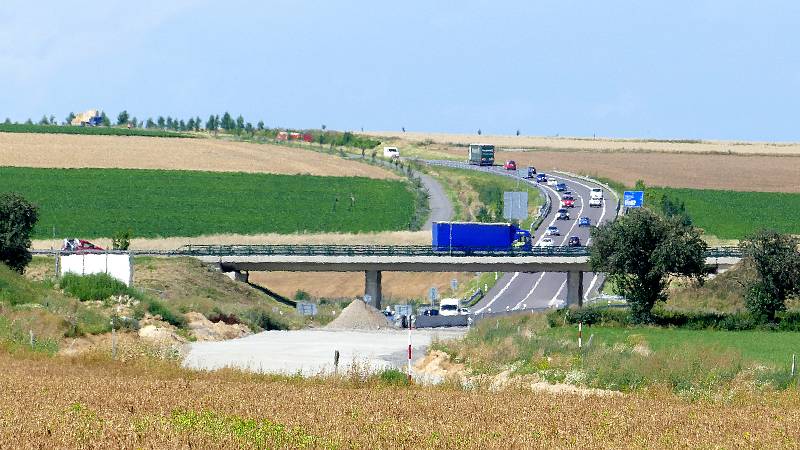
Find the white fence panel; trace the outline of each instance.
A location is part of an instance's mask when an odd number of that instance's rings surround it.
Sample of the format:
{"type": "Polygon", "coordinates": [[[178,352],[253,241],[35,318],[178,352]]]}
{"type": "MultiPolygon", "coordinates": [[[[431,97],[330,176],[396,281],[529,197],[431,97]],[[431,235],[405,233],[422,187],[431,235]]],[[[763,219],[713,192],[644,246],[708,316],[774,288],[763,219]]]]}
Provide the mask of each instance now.
{"type": "Polygon", "coordinates": [[[78,254],[60,255],[60,276],[68,273],[72,273],[80,275],[85,275],[99,273],[106,273],[130,287],[132,283],[133,275],[133,260],[130,254],[124,253],[87,253],[85,254],[78,254]]]}

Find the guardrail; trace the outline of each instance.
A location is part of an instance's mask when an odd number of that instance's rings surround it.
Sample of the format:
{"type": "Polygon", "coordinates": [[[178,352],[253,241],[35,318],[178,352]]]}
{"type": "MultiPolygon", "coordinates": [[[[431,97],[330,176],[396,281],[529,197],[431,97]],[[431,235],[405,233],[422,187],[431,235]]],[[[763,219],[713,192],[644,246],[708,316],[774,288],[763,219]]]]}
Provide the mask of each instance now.
{"type": "MultiPolygon", "coordinates": [[[[64,254],[109,253],[127,253],[143,256],[149,255],[160,256],[254,256],[263,255],[286,256],[435,256],[442,257],[446,256],[463,257],[488,256],[504,257],[513,256],[574,257],[589,256],[590,252],[589,247],[584,246],[576,247],[534,247],[530,250],[514,249],[480,248],[480,247],[444,249],[440,250],[428,245],[408,245],[400,246],[378,245],[203,245],[189,244],[174,250],[91,251],[72,252],[53,250],[31,250],[32,254],[45,255],[64,254]]],[[[742,258],[742,252],[739,247],[719,247],[706,249],[705,256],[709,258],[733,257],[742,258]]]]}

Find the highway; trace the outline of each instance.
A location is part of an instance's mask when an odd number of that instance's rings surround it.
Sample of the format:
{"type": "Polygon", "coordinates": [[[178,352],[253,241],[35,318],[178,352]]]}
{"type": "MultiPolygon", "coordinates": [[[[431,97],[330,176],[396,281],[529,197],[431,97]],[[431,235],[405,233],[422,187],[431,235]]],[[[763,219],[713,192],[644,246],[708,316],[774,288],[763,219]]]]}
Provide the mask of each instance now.
{"type": "MultiPolygon", "coordinates": [[[[574,208],[567,208],[570,213],[570,220],[557,220],[556,216],[563,193],[557,192],[553,186],[543,184],[540,188],[550,197],[552,207],[539,228],[532,231],[534,245],[538,245],[545,236],[545,230],[553,224],[559,228],[560,236],[552,236],[555,246],[566,246],[570,236],[579,236],[582,246],[591,244],[590,227],[578,227],[578,219],[585,216],[590,218],[592,226],[611,220],[616,217],[618,199],[612,192],[597,183],[585,179],[549,171],[548,178],[553,177],[567,185],[575,200],[574,208]],[[590,190],[597,187],[603,188],[604,201],[601,208],[589,207],[590,190]]],[[[566,303],[566,273],[531,273],[515,272],[502,274],[497,282],[472,309],[472,313],[485,313],[512,310],[539,309],[566,303]]],[[[584,300],[595,296],[604,279],[602,274],[585,273],[583,278],[584,300]]],[[[501,176],[507,176],[509,172],[501,167],[480,167],[457,163],[456,167],[493,172],[501,176]]],[[[529,184],[538,185],[534,180],[526,180],[529,184]]]]}

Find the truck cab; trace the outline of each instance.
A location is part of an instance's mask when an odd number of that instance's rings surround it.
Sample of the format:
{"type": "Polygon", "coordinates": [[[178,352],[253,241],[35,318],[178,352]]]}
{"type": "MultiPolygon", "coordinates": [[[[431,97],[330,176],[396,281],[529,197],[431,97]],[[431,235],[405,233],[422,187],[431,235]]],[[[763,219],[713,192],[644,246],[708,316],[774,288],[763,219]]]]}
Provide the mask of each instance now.
{"type": "Polygon", "coordinates": [[[454,316],[459,315],[460,303],[460,299],[456,298],[444,298],[440,300],[439,311],[439,315],[444,316],[454,316]]]}
{"type": "Polygon", "coordinates": [[[384,147],[383,150],[383,156],[392,159],[399,158],[399,151],[397,147],[384,147]]]}

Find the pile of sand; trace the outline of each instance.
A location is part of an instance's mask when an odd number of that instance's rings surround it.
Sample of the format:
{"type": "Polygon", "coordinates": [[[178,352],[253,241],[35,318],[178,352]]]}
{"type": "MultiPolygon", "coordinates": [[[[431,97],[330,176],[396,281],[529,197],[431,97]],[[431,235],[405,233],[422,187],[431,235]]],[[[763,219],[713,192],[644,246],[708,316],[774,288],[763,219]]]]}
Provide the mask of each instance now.
{"type": "Polygon", "coordinates": [[[199,312],[191,312],[184,314],[188,323],[188,327],[197,341],[217,341],[240,338],[252,334],[251,330],[246,326],[241,324],[227,324],[221,321],[216,322],[212,322],[199,312]]]}
{"type": "Polygon", "coordinates": [[[328,324],[325,328],[332,329],[348,329],[371,330],[386,328],[390,328],[390,323],[380,311],[360,300],[355,300],[342,310],[337,318],[328,324]]]}

